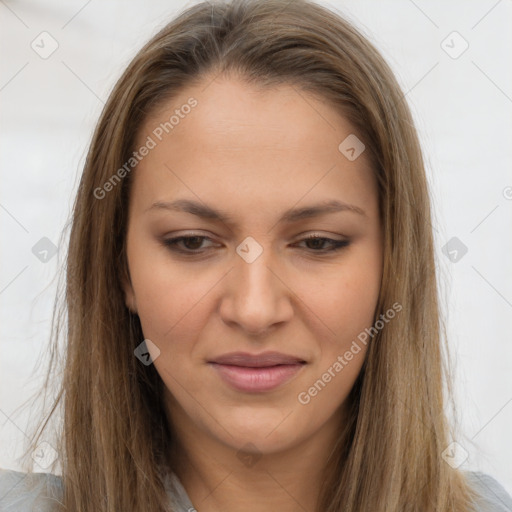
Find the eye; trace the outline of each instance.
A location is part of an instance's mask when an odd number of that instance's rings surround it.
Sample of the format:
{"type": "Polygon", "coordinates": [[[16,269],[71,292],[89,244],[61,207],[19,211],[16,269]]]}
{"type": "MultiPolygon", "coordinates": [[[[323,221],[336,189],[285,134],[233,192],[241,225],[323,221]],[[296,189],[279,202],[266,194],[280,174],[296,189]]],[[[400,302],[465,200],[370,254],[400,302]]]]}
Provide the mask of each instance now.
{"type": "MultiPolygon", "coordinates": [[[[198,235],[188,235],[163,240],[163,244],[171,250],[177,252],[188,255],[200,254],[209,249],[202,244],[206,241],[212,241],[209,237],[198,235]]],[[[338,240],[316,235],[310,235],[296,244],[305,243],[307,247],[305,249],[313,253],[328,253],[341,250],[351,243],[347,240],[338,240]]]]}
{"type": "Polygon", "coordinates": [[[181,236],[173,238],[163,240],[164,245],[169,248],[173,251],[192,254],[197,253],[199,254],[203,241],[212,239],[205,236],[197,235],[191,235],[187,236],[181,236]],[[185,250],[180,245],[182,242],[185,247],[185,250]]]}
{"type": "Polygon", "coordinates": [[[345,247],[349,245],[350,242],[347,240],[337,240],[326,237],[322,237],[317,235],[310,235],[301,241],[301,243],[305,242],[309,246],[308,248],[311,252],[318,253],[326,253],[331,252],[338,251],[345,247]],[[326,243],[331,247],[325,248],[326,243]]]}

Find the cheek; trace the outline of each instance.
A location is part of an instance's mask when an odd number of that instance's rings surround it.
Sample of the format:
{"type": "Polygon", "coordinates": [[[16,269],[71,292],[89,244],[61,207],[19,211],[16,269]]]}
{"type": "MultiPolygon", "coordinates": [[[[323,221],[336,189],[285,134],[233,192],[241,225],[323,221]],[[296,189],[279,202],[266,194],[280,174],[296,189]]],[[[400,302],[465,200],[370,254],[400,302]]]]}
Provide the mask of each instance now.
{"type": "Polygon", "coordinates": [[[354,251],[351,255],[320,279],[316,276],[302,278],[295,287],[296,294],[301,298],[301,302],[315,314],[321,321],[324,336],[319,332],[319,339],[326,339],[326,343],[338,345],[349,343],[366,327],[372,325],[381,285],[381,271],[378,253],[370,254],[354,251]],[[327,332],[328,338],[324,338],[327,332]]]}
{"type": "Polygon", "coordinates": [[[359,259],[354,258],[354,264],[347,261],[345,266],[332,274],[332,278],[315,293],[311,293],[313,282],[305,283],[302,293],[304,302],[322,321],[309,323],[310,331],[315,330],[314,325],[319,326],[312,334],[318,345],[318,357],[311,374],[301,385],[296,397],[302,411],[308,411],[309,416],[315,418],[319,425],[326,420],[344,402],[353,386],[362,368],[371,338],[364,331],[372,326],[380,288],[380,269],[377,263],[372,267],[362,267],[359,259]]]}
{"type": "Polygon", "coordinates": [[[158,272],[156,268],[146,272],[142,272],[133,278],[133,285],[136,293],[138,314],[146,337],[155,339],[164,344],[174,339],[184,340],[191,337],[196,331],[200,331],[201,320],[204,316],[204,305],[207,300],[208,292],[212,287],[208,280],[187,277],[177,274],[175,270],[167,272],[158,272]]]}
{"type": "Polygon", "coordinates": [[[132,246],[128,243],[128,256],[132,286],[136,299],[137,310],[145,336],[156,343],[166,345],[169,339],[181,339],[181,336],[189,337],[199,319],[198,311],[201,307],[201,301],[206,299],[208,292],[213,287],[212,279],[199,277],[197,273],[183,265],[177,265],[170,260],[165,248],[156,246],[154,242],[137,244],[132,246]]]}

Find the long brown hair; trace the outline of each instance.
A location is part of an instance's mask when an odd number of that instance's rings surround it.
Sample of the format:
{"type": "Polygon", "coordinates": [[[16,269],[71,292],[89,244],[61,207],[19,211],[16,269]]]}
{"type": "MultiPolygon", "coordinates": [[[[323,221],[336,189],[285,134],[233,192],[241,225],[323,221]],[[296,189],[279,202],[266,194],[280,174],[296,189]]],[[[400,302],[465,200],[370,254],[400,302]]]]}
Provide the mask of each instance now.
{"type": "Polygon", "coordinates": [[[318,508],[327,512],[396,511],[467,511],[474,496],[461,471],[451,468],[441,456],[454,434],[445,414],[445,396],[451,397],[450,375],[445,364],[444,329],[439,310],[429,195],[421,151],[409,108],[390,68],[369,41],[338,14],[308,0],[236,0],[230,3],[206,1],[192,6],[167,25],[140,50],[117,83],[104,107],[90,146],[74,206],[66,268],[65,310],[55,318],[56,331],[45,391],[51,374],[58,375],[57,339],[67,321],[62,376],[51,410],[29,447],[35,449],[52,414],[62,409],[62,428],[54,442],[62,468],[64,508],[77,512],[166,511],[166,497],[161,475],[173,468],[173,433],[162,403],[163,383],[153,365],[140,364],[133,351],[144,338],[138,317],[127,309],[121,284],[128,274],[125,245],[130,184],[136,168],[111,183],[107,193],[97,193],[130,159],[142,123],[155,108],[184,88],[207,78],[233,72],[261,88],[285,83],[324,99],[351,122],[370,154],[378,184],[380,210],[384,232],[384,268],[375,319],[398,301],[404,310],[370,342],[365,363],[348,399],[351,415],[327,463],[318,508]]]}

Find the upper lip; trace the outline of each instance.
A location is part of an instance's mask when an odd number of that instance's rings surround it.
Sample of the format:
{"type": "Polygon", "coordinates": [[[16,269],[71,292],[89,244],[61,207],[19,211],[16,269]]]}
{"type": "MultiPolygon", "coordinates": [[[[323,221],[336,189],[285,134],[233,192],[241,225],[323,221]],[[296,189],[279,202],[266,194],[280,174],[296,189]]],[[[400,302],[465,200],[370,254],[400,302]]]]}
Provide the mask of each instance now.
{"type": "Polygon", "coordinates": [[[208,362],[220,364],[248,367],[268,367],[283,364],[291,364],[306,363],[302,358],[277,352],[266,352],[259,354],[251,354],[243,352],[232,352],[220,356],[208,362]]]}

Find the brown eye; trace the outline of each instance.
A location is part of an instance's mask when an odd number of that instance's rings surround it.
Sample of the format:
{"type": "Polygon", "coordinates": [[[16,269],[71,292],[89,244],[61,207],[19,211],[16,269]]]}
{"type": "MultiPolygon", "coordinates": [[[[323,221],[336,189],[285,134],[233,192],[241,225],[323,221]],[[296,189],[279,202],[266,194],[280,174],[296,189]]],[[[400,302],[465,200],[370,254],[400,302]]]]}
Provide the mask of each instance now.
{"type": "Polygon", "coordinates": [[[302,240],[301,243],[306,243],[308,249],[312,252],[322,253],[326,253],[336,251],[348,246],[350,242],[347,240],[338,240],[332,239],[325,237],[314,236],[310,236],[302,240]],[[331,247],[325,248],[325,244],[327,244],[331,247]]]}
{"type": "Polygon", "coordinates": [[[207,237],[203,236],[181,236],[176,238],[166,239],[163,241],[164,245],[174,251],[188,253],[200,252],[202,244],[205,240],[211,240],[207,237]],[[178,244],[184,244],[181,246],[178,244]]]}
{"type": "MultiPolygon", "coordinates": [[[[163,240],[163,244],[171,250],[175,252],[192,255],[197,254],[202,254],[209,247],[202,247],[204,241],[212,240],[205,236],[195,235],[190,236],[182,236],[163,240]]],[[[350,244],[349,240],[337,240],[325,237],[315,236],[310,236],[298,243],[306,243],[305,249],[313,253],[323,254],[338,251],[350,244]]]]}

